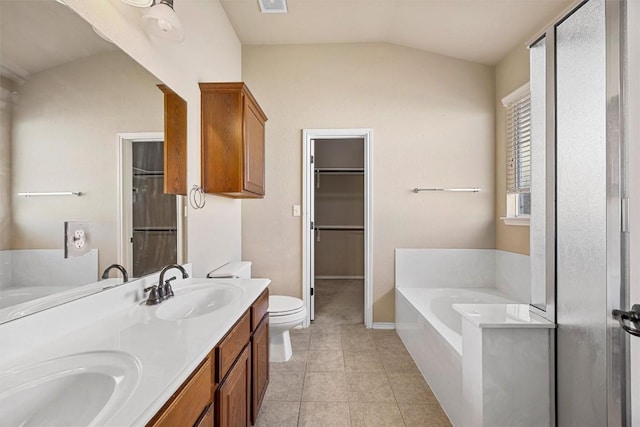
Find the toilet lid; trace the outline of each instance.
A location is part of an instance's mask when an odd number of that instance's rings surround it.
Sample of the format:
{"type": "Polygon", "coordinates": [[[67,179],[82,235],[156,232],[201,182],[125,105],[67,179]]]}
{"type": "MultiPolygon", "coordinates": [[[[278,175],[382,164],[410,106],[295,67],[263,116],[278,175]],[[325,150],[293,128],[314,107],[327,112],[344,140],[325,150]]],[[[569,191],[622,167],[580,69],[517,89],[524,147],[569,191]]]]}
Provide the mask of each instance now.
{"type": "Polygon", "coordinates": [[[276,295],[269,297],[269,310],[270,314],[275,315],[281,315],[288,314],[294,312],[299,311],[304,308],[303,301],[298,298],[287,296],[282,296],[276,295]]]}

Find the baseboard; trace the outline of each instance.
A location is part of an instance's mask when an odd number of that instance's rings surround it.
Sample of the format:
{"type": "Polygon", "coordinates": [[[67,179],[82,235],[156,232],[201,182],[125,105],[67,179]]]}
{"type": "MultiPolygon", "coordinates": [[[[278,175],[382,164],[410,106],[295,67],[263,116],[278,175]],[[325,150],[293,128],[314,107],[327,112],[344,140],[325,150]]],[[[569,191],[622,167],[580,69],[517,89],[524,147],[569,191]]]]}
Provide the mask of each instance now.
{"type": "Polygon", "coordinates": [[[317,280],[364,280],[364,276],[315,276],[314,279],[317,280]]]}
{"type": "Polygon", "coordinates": [[[395,328],[395,323],[391,322],[374,322],[372,325],[372,329],[389,330],[394,330],[395,328]]]}

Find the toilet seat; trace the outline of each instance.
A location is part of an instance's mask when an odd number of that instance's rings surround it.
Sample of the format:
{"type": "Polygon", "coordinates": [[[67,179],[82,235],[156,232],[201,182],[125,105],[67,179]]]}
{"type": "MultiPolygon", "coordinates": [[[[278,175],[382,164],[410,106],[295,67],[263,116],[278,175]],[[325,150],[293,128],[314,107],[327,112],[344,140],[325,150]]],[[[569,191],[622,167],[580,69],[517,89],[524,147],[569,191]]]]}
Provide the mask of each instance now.
{"type": "Polygon", "coordinates": [[[269,297],[269,311],[270,317],[279,317],[283,316],[294,315],[304,311],[305,309],[303,301],[295,297],[275,295],[269,297]]]}

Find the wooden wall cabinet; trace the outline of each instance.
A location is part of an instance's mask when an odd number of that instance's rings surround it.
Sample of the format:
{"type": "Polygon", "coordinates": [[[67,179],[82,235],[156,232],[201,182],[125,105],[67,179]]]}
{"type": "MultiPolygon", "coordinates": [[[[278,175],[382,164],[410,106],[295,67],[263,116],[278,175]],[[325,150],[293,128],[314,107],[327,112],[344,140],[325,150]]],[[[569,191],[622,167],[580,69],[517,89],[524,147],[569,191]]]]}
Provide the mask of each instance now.
{"type": "Polygon", "coordinates": [[[256,422],[269,380],[268,290],[265,290],[215,347],[209,355],[148,424],[147,427],[193,426],[200,427],[247,427],[256,422]]]}
{"type": "Polygon", "coordinates": [[[165,136],[164,147],[164,193],[170,194],[183,195],[187,195],[187,104],[182,98],[165,85],[161,84],[157,86],[164,94],[164,132],[165,136]]]}
{"type": "Polygon", "coordinates": [[[202,118],[202,166],[201,170],[202,186],[205,192],[236,198],[262,198],[265,194],[265,128],[266,116],[245,84],[240,83],[200,83],[202,118]]]}

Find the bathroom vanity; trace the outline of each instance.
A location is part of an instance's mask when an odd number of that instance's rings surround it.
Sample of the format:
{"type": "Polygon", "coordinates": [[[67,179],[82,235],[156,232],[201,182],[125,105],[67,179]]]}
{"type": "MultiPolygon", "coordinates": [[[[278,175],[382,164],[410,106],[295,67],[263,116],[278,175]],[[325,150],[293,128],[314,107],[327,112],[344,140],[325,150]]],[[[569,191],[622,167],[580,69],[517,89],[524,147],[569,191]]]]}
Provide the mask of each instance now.
{"type": "Polygon", "coordinates": [[[19,424],[22,419],[40,419],[55,423],[57,419],[64,419],[63,425],[140,426],[227,426],[249,425],[256,420],[269,381],[268,296],[269,279],[184,279],[173,281],[175,297],[155,306],[145,306],[144,288],[158,283],[156,274],[98,294],[0,325],[0,334],[0,419],[19,424]]]}
{"type": "Polygon", "coordinates": [[[207,356],[179,389],[147,425],[157,427],[167,427],[179,425],[190,426],[212,426],[214,418],[216,426],[248,425],[250,420],[255,423],[268,383],[269,361],[268,318],[268,288],[256,300],[226,335],[207,356]]]}

